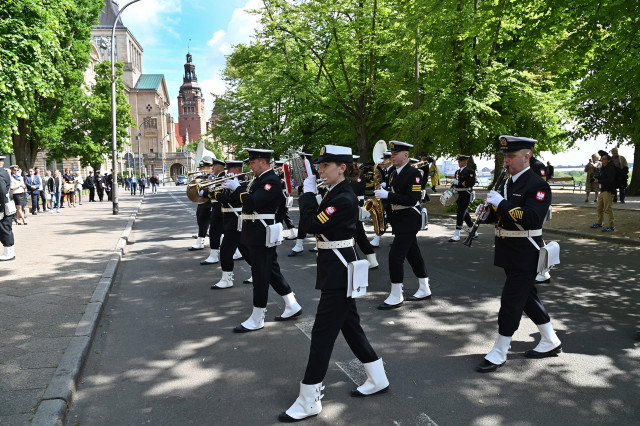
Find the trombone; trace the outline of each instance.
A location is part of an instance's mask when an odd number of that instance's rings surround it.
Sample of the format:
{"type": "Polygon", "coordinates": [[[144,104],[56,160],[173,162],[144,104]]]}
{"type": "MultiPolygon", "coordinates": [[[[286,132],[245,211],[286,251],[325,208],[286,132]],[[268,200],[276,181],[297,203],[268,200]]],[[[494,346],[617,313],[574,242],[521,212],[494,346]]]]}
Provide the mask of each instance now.
{"type": "Polygon", "coordinates": [[[225,181],[244,176],[252,175],[254,173],[250,172],[244,172],[246,173],[241,173],[233,175],[226,176],[221,178],[217,178],[209,181],[203,182],[196,182],[195,184],[198,188],[199,189],[208,188],[208,187],[224,183],[225,181]]]}

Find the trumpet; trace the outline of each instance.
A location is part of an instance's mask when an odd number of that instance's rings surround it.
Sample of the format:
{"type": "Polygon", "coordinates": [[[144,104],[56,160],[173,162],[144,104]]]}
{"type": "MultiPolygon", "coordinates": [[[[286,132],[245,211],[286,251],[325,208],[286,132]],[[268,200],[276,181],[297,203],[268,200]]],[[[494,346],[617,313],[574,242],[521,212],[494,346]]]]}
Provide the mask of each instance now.
{"type": "Polygon", "coordinates": [[[208,187],[224,183],[225,181],[242,176],[245,176],[252,175],[252,172],[244,172],[246,173],[241,173],[233,175],[226,176],[221,178],[217,178],[209,181],[203,182],[196,182],[195,185],[197,185],[198,189],[208,188],[208,187]]]}

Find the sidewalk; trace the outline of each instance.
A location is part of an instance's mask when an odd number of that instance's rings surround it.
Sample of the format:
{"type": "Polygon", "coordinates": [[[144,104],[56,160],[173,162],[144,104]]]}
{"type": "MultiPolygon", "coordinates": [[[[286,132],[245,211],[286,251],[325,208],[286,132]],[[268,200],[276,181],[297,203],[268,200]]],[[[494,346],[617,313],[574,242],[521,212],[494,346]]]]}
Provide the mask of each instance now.
{"type": "Polygon", "coordinates": [[[141,197],[129,195],[121,189],[118,216],[112,215],[112,203],[107,201],[91,203],[85,198],[82,206],[66,207],[59,213],[40,213],[35,216],[29,214],[27,226],[14,225],[16,260],[0,263],[0,424],[15,425],[30,424],[43,397],[74,338],[78,336],[78,327],[86,312],[95,290],[108,265],[125,227],[141,203],[141,197]]]}

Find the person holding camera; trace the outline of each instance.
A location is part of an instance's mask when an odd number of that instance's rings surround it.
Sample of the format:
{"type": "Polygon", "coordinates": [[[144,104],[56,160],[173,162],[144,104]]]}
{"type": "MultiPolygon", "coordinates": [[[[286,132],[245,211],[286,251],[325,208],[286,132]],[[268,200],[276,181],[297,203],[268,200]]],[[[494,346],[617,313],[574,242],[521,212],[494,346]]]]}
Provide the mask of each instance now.
{"type": "Polygon", "coordinates": [[[598,218],[597,222],[590,226],[592,229],[601,228],[603,227],[604,215],[606,213],[608,217],[608,226],[603,229],[602,232],[611,232],[615,231],[614,216],[612,206],[614,195],[616,191],[616,171],[610,155],[604,152],[601,157],[602,166],[598,175],[594,181],[600,186],[600,194],[597,209],[598,218]]]}
{"type": "Polygon", "coordinates": [[[600,162],[597,154],[592,154],[591,158],[586,166],[584,170],[587,174],[585,187],[586,191],[586,197],[585,202],[589,202],[590,191],[594,191],[594,202],[598,202],[599,187],[595,180],[599,173],[602,166],[600,162]]]}
{"type": "Polygon", "coordinates": [[[620,202],[625,204],[625,196],[628,179],[629,170],[629,166],[627,160],[622,156],[618,155],[618,148],[612,148],[611,153],[611,157],[612,163],[616,169],[616,183],[615,181],[616,192],[614,192],[613,202],[616,203],[618,200],[618,191],[620,195],[620,202]]]}

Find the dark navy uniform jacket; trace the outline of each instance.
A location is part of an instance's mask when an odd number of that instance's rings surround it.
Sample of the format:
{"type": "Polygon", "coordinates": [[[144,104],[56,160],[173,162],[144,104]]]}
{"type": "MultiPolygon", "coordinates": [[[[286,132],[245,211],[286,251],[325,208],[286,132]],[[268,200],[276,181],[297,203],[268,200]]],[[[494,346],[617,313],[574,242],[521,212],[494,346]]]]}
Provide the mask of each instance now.
{"type": "MultiPolygon", "coordinates": [[[[551,191],[548,183],[536,174],[533,170],[529,169],[519,176],[515,183],[507,185],[507,195],[497,208],[492,206],[491,213],[485,222],[490,223],[496,222],[496,227],[514,231],[518,230],[517,223],[525,230],[541,229],[551,202],[551,191]]],[[[494,265],[509,270],[536,272],[539,252],[526,237],[495,237],[495,250],[494,265]]],[[[537,235],[534,239],[539,246],[544,245],[542,237],[537,235]]],[[[502,182],[499,188],[505,188],[502,182]]]]}
{"type": "MultiPolygon", "coordinates": [[[[242,204],[237,197],[234,198],[229,190],[225,189],[226,190],[217,191],[211,194],[210,196],[216,199],[221,208],[241,208],[242,204]]],[[[232,212],[222,212],[223,222],[223,228],[225,232],[236,231],[237,227],[238,219],[237,215],[240,215],[240,211],[236,213],[232,212]]],[[[240,182],[240,188],[246,190],[248,182],[240,182]]]]}
{"type": "MultiPolygon", "coordinates": [[[[238,187],[231,195],[232,199],[242,204],[242,214],[275,214],[282,197],[281,182],[276,173],[271,169],[265,172],[260,176],[255,178],[246,188],[242,186],[238,187]]],[[[241,236],[241,242],[246,245],[259,246],[265,246],[266,234],[265,225],[259,220],[243,220],[243,226],[241,236]]],[[[267,225],[271,225],[275,223],[275,219],[265,219],[264,221],[267,225]]]]}
{"type": "Polygon", "coordinates": [[[544,179],[546,179],[547,170],[545,164],[533,157],[530,160],[530,166],[533,171],[544,179]]]}
{"type": "Polygon", "coordinates": [[[407,163],[398,175],[395,167],[390,171],[387,188],[389,192],[387,202],[387,217],[391,225],[394,234],[401,233],[416,233],[420,230],[421,224],[421,215],[415,208],[409,208],[393,211],[392,205],[411,206],[416,206],[421,199],[422,183],[423,178],[419,170],[407,163]]]}
{"type": "MultiPolygon", "coordinates": [[[[367,182],[365,178],[361,176],[351,181],[350,182],[351,187],[355,193],[356,197],[365,195],[366,186],[367,182]]],[[[364,200],[358,200],[357,199],[359,207],[364,205],[364,200]]]]}
{"type": "MultiPolygon", "coordinates": [[[[318,241],[324,241],[320,234],[324,235],[329,241],[338,241],[351,239],[355,237],[358,212],[357,198],[349,182],[346,179],[327,192],[319,206],[314,193],[305,193],[298,199],[300,210],[300,227],[305,229],[309,233],[317,235],[318,241]]],[[[346,292],[348,283],[347,274],[347,269],[332,249],[319,249],[317,260],[317,275],[316,288],[324,290],[331,289],[342,289],[346,292]]],[[[347,262],[356,260],[355,247],[347,247],[338,249],[347,262]]]]}
{"type": "Polygon", "coordinates": [[[475,185],[476,177],[476,172],[468,167],[464,167],[461,171],[459,170],[457,174],[458,184],[453,186],[457,189],[471,189],[475,185]]]}
{"type": "Polygon", "coordinates": [[[7,200],[7,193],[8,195],[10,190],[11,184],[11,178],[4,168],[0,167],[0,208],[2,208],[2,212],[4,212],[4,207],[7,200]]]}

